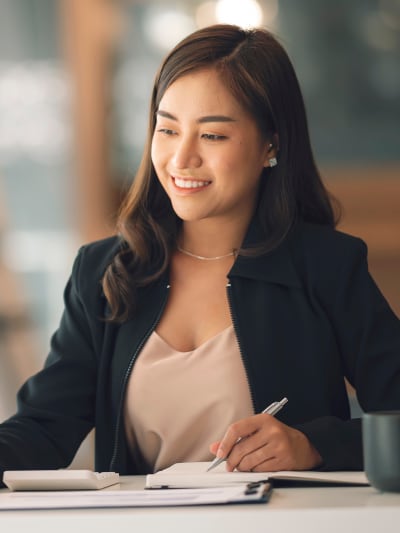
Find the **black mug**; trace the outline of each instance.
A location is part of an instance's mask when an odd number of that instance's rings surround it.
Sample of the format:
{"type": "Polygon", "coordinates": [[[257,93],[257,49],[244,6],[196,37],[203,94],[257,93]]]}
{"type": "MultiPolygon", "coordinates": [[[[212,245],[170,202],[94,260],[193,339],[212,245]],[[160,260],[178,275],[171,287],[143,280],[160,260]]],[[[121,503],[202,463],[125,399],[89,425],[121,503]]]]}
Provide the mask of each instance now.
{"type": "Polygon", "coordinates": [[[363,413],[362,427],[364,462],[364,467],[367,478],[372,486],[381,491],[400,492],[400,411],[381,411],[377,412],[363,413]]]}

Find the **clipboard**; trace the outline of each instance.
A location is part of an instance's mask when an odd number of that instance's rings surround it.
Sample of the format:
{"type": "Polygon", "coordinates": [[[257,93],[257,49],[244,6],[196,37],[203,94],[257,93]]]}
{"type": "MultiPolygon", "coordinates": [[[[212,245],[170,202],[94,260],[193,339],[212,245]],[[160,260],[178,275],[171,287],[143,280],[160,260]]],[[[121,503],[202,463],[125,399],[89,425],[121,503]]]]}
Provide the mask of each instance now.
{"type": "Polygon", "coordinates": [[[272,491],[272,483],[260,481],[227,487],[221,487],[190,489],[113,490],[87,491],[54,491],[14,492],[8,491],[0,492],[0,511],[16,510],[80,509],[86,508],[124,508],[147,507],[164,507],[210,505],[267,503],[272,491]]]}

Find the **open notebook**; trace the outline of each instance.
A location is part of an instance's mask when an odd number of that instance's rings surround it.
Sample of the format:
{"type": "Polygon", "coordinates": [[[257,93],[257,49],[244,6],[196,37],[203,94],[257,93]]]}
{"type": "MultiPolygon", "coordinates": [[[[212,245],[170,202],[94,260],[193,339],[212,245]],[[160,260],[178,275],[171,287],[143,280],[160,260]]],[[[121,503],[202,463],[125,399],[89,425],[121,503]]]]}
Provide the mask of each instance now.
{"type": "Polygon", "coordinates": [[[338,471],[330,472],[308,471],[284,471],[259,473],[253,472],[227,472],[225,463],[222,463],[209,472],[206,471],[210,464],[209,462],[188,462],[186,463],[177,463],[168,468],[146,476],[146,488],[158,488],[162,487],[179,488],[189,488],[212,487],[232,485],[238,483],[247,483],[255,481],[275,479],[289,481],[315,482],[339,484],[368,485],[369,483],[364,472],[360,471],[338,471]]]}

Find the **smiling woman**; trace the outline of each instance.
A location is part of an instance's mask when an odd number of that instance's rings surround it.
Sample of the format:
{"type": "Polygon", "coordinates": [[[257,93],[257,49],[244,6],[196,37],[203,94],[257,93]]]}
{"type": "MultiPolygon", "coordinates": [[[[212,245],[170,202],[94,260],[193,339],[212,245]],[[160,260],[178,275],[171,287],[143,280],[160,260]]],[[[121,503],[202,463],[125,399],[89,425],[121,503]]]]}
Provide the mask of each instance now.
{"type": "Polygon", "coordinates": [[[240,251],[242,255],[251,255],[255,248],[265,253],[273,249],[283,240],[299,217],[306,221],[334,226],[335,216],[329,194],[324,188],[313,158],[303,100],[296,74],[285,51],[271,33],[260,30],[244,30],[230,25],[216,25],[196,32],[178,44],[166,58],[157,75],[152,94],[148,138],[141,165],[121,213],[119,224],[120,231],[132,249],[144,251],[132,258],[139,270],[136,276],[123,276],[118,279],[127,284],[124,291],[112,289],[114,279],[112,266],[104,278],[104,288],[110,300],[114,318],[127,316],[134,303],[133,294],[136,288],[164,271],[177,240],[191,251],[206,256],[204,249],[218,256],[232,249],[239,249],[251,217],[255,215],[262,228],[263,235],[258,242],[240,251]],[[224,205],[237,211],[227,224],[220,217],[218,232],[208,224],[211,218],[202,215],[200,210],[224,209],[224,205]],[[194,224],[181,224],[183,219],[198,215],[203,230],[195,233],[197,241],[195,247],[188,232],[194,224]],[[155,237],[150,250],[145,242],[149,231],[155,237]],[[144,265],[148,260],[152,266],[150,270],[144,265]]]}
{"type": "Polygon", "coordinates": [[[81,248],[65,291],[65,311],[44,369],[28,381],[19,394],[19,413],[0,426],[0,465],[2,469],[66,467],[88,430],[96,427],[96,469],[130,474],[151,472],[178,462],[226,458],[227,470],[259,471],[321,469],[362,469],[361,419],[351,419],[345,379],[353,385],[363,411],[400,409],[400,324],[368,272],[366,245],[359,239],[337,231],[333,205],[314,162],[301,90],[288,55],[272,34],[262,29],[244,30],[232,25],[216,25],[199,30],[182,40],[165,58],[157,75],[152,92],[147,139],[141,164],[119,215],[117,235],[81,248]],[[275,418],[261,410],[283,396],[290,401],[275,418]]]}

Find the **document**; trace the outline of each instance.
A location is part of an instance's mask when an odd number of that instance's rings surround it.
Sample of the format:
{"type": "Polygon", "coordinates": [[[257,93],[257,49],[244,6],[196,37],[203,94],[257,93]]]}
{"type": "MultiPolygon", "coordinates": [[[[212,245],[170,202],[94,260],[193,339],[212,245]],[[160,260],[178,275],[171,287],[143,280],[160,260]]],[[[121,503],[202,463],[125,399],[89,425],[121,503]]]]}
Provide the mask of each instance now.
{"type": "Polygon", "coordinates": [[[225,463],[220,464],[208,472],[207,469],[210,464],[209,462],[189,462],[185,463],[177,463],[168,468],[146,476],[146,488],[166,487],[173,488],[185,488],[213,487],[230,486],[239,483],[246,483],[264,480],[271,480],[275,479],[288,481],[329,483],[338,484],[368,485],[369,483],[365,474],[363,471],[337,471],[331,472],[309,471],[289,471],[267,472],[260,473],[252,472],[227,472],[225,463]]]}
{"type": "Polygon", "coordinates": [[[264,503],[268,501],[272,488],[271,483],[242,483],[235,486],[191,489],[159,490],[108,490],[66,491],[0,492],[0,512],[10,510],[57,509],[106,508],[157,507],[226,504],[243,503],[264,503]]]}

